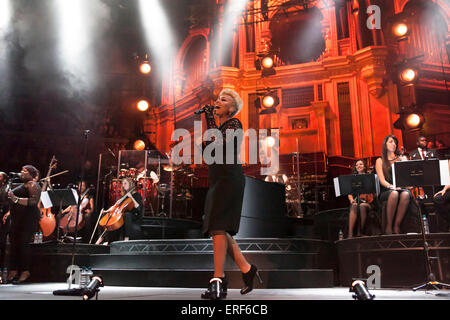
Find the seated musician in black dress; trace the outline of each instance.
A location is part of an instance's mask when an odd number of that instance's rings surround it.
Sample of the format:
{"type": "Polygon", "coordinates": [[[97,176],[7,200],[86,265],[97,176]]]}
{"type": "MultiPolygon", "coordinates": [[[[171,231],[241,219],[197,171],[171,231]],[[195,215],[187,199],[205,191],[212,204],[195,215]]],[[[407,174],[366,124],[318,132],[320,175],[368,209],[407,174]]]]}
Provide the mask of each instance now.
{"type": "Polygon", "coordinates": [[[123,226],[115,230],[107,231],[106,228],[96,242],[96,244],[103,244],[105,245],[113,241],[120,240],[122,237],[124,241],[126,241],[139,238],[141,230],[141,224],[144,211],[144,207],[141,196],[137,190],[133,179],[129,178],[124,178],[122,181],[121,190],[122,198],[117,201],[115,205],[111,206],[108,210],[102,210],[100,214],[104,216],[113,210],[119,207],[119,202],[123,203],[126,198],[130,198],[133,203],[132,209],[125,209],[122,214],[123,220],[123,226]]]}
{"type": "MultiPolygon", "coordinates": [[[[359,217],[360,221],[359,225],[357,229],[357,237],[363,232],[366,220],[369,210],[373,209],[374,194],[360,194],[360,202],[359,207],[360,215],[359,217]]],[[[353,195],[349,194],[348,197],[350,204],[349,220],[348,229],[348,238],[353,238],[353,231],[355,227],[356,222],[358,219],[357,213],[358,207],[357,195],[353,195]]],[[[366,174],[367,172],[366,162],[362,158],[354,162],[352,173],[355,174],[366,174]]]]}
{"type": "Polygon", "coordinates": [[[379,198],[381,202],[387,201],[386,210],[386,224],[384,232],[386,234],[400,234],[400,226],[407,211],[410,202],[412,198],[412,194],[409,190],[402,188],[394,188],[392,174],[392,164],[398,161],[403,161],[408,160],[399,153],[398,140],[394,135],[389,135],[384,138],[382,146],[382,156],[376,160],[375,168],[379,179],[381,189],[379,198]]]}

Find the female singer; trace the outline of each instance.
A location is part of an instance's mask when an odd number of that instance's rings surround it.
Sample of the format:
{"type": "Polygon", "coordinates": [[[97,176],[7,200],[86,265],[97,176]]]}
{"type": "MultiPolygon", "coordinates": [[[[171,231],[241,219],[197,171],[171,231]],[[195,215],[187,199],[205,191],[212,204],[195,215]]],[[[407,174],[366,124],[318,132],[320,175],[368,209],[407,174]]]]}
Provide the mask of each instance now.
{"type": "Polygon", "coordinates": [[[409,190],[401,188],[394,188],[392,175],[392,164],[398,161],[408,160],[401,155],[398,146],[398,139],[393,135],[389,135],[384,138],[382,146],[382,156],[376,160],[375,168],[378,176],[381,188],[379,198],[381,202],[387,201],[385,234],[396,234],[400,233],[400,226],[402,222],[409,205],[412,195],[409,190]]]}
{"type": "Polygon", "coordinates": [[[242,167],[238,160],[238,151],[240,147],[235,139],[231,141],[226,141],[226,129],[242,129],[242,124],[235,116],[240,112],[243,103],[240,97],[233,89],[223,89],[213,107],[206,108],[205,115],[208,129],[215,128],[221,131],[223,138],[222,142],[224,150],[223,154],[224,158],[223,164],[213,163],[208,166],[209,188],[205,202],[205,213],[203,225],[203,231],[212,237],[214,257],[214,275],[210,282],[207,290],[200,296],[204,299],[221,299],[227,297],[227,282],[225,278],[224,269],[227,251],[240,269],[243,277],[244,287],[240,290],[241,294],[249,293],[253,288],[254,275],[258,275],[256,266],[249,264],[243,255],[233,236],[238,232],[240,220],[245,183],[245,179],[242,167]],[[225,163],[226,151],[231,153],[230,146],[234,152],[233,164],[225,163]],[[216,123],[214,116],[218,119],[219,127],[216,123]]]}
{"type": "Polygon", "coordinates": [[[30,276],[30,269],[31,251],[29,245],[34,233],[38,230],[38,224],[40,217],[40,211],[37,205],[40,199],[41,188],[35,180],[38,176],[39,172],[33,165],[26,165],[22,167],[20,177],[23,183],[11,191],[8,192],[8,196],[11,201],[11,238],[10,271],[7,278],[7,282],[11,282],[18,284],[25,282],[30,276]],[[18,278],[18,272],[21,272],[18,278]]]}
{"type": "MultiPolygon", "coordinates": [[[[127,241],[131,238],[137,238],[138,228],[140,231],[140,225],[143,214],[144,207],[142,202],[142,198],[140,194],[136,191],[135,186],[133,179],[129,178],[122,179],[121,192],[122,197],[126,195],[128,197],[133,201],[134,205],[133,209],[123,212],[123,226],[117,230],[115,230],[106,235],[108,241],[104,242],[105,245],[121,237],[121,234],[123,234],[123,240],[127,241]]],[[[101,244],[105,240],[104,237],[105,231],[99,238],[95,244],[101,244]]],[[[105,211],[99,214],[110,212],[115,206],[114,204],[112,207],[105,211]]]]}
{"type": "MultiPolygon", "coordinates": [[[[360,210],[360,228],[358,228],[358,237],[364,229],[366,218],[368,213],[373,207],[373,201],[374,197],[373,194],[360,194],[360,210]]],[[[348,198],[350,202],[349,223],[348,230],[348,238],[353,238],[353,231],[357,218],[357,210],[358,202],[356,196],[349,194],[348,198]]],[[[362,158],[354,162],[352,173],[355,174],[366,174],[367,172],[366,162],[362,158]]]]}

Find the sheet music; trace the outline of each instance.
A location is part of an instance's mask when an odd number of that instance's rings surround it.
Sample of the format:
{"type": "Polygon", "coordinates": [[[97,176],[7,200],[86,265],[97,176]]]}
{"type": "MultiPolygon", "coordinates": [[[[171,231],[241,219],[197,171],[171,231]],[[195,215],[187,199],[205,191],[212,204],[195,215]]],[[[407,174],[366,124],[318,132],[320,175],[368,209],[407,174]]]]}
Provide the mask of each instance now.
{"type": "Polygon", "coordinates": [[[40,199],[45,209],[52,207],[52,204],[49,196],[47,191],[43,191],[45,192],[41,192],[41,196],[40,199]]]}
{"type": "MultiPolygon", "coordinates": [[[[48,193],[48,191],[43,191],[45,192],[41,192],[41,196],[40,199],[45,209],[49,208],[54,206],[53,205],[52,202],[48,193]]],[[[76,201],[78,204],[78,199],[79,197],[76,189],[71,188],[70,190],[71,190],[76,201]]]]}
{"type": "Polygon", "coordinates": [[[335,191],[336,197],[339,197],[341,194],[340,195],[339,179],[338,177],[337,177],[333,179],[335,191]]]}
{"type": "Polygon", "coordinates": [[[450,185],[450,177],[449,164],[449,160],[441,160],[439,161],[440,171],[440,175],[441,185],[450,185]]]}
{"type": "Polygon", "coordinates": [[[77,203],[78,203],[79,199],[78,201],[78,194],[76,189],[71,188],[71,190],[77,203]]]}

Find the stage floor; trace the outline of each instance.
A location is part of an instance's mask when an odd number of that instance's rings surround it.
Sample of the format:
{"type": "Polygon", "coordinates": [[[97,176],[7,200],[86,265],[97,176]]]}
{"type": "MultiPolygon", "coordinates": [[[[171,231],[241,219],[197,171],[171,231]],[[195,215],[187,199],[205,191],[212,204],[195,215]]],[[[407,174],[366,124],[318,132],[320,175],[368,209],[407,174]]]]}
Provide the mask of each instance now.
{"type": "MultiPolygon", "coordinates": [[[[239,293],[239,289],[229,289],[228,298],[224,301],[241,300],[239,301],[253,300],[284,300],[288,301],[303,300],[352,300],[353,293],[349,292],[349,288],[341,287],[332,287],[334,288],[282,289],[256,289],[248,295],[243,296],[239,293]]],[[[101,288],[98,296],[98,300],[195,300],[204,301],[199,297],[204,290],[197,288],[171,288],[149,287],[138,287],[106,286],[101,288]]],[[[53,290],[59,290],[68,289],[67,283],[40,283],[38,284],[13,285],[12,284],[0,285],[0,301],[11,300],[81,300],[81,297],[73,296],[57,296],[53,295],[53,290]]],[[[375,295],[375,300],[450,300],[450,290],[432,290],[428,291],[420,290],[415,292],[408,289],[381,289],[377,290],[369,290],[371,294],[375,295]]]]}

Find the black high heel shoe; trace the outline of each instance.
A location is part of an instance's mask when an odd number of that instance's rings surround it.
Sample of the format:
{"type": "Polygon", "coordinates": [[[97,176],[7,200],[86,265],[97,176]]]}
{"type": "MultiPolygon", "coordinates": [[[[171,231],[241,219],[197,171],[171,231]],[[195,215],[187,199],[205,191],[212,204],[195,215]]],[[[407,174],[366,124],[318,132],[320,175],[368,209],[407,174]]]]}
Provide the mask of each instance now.
{"type": "Polygon", "coordinates": [[[255,265],[251,265],[251,269],[246,273],[242,273],[242,277],[245,285],[240,291],[242,295],[246,294],[252,291],[254,286],[254,282],[255,274],[261,284],[263,283],[256,266],[255,265]]]}
{"type": "Polygon", "coordinates": [[[221,278],[213,278],[210,280],[208,288],[201,296],[202,299],[207,299],[214,300],[225,299],[227,296],[227,285],[228,285],[227,281],[225,277],[221,278]]]}

